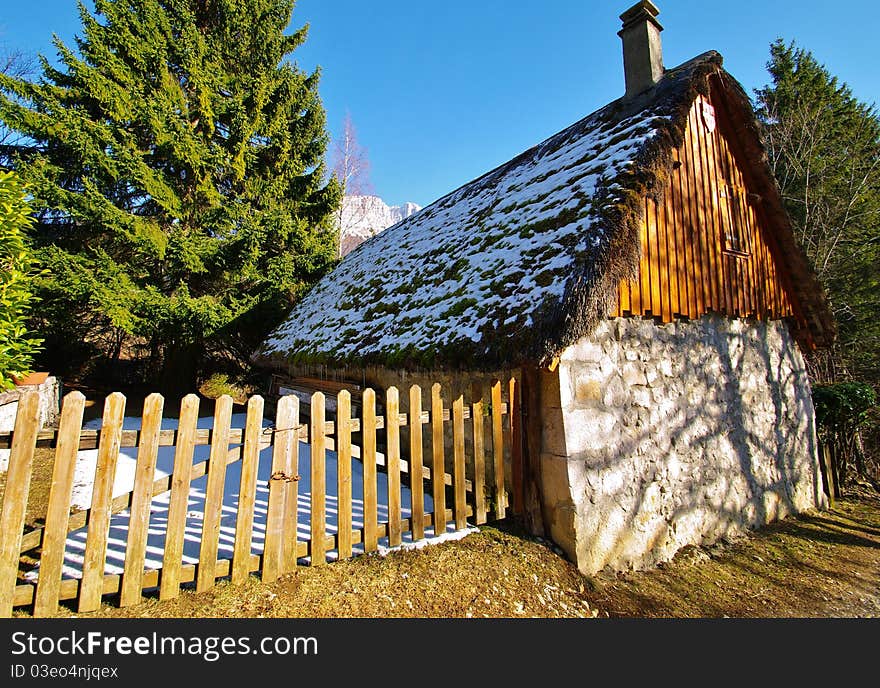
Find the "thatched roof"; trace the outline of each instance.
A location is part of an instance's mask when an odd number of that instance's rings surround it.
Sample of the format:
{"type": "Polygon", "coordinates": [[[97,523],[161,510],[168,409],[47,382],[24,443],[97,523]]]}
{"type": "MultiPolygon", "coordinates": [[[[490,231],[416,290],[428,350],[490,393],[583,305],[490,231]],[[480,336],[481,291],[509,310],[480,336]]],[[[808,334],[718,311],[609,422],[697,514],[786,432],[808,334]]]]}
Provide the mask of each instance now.
{"type": "Polygon", "coordinates": [[[789,265],[793,284],[819,344],[833,328],[825,297],[792,234],[762,150],[756,122],[747,97],[739,84],[723,71],[721,56],[711,51],[667,72],[654,88],[636,98],[615,101],[494,170],[469,183],[359,246],[307,294],[254,357],[260,363],[318,362],[338,366],[372,364],[413,368],[459,368],[493,370],[526,363],[546,363],[593,328],[615,307],[619,281],[635,276],[639,260],[639,227],[645,193],[659,193],[672,163],[671,150],[682,142],[688,112],[697,95],[721,87],[731,108],[745,113],[737,120],[764,197],[779,228],[778,241],[789,265]]]}

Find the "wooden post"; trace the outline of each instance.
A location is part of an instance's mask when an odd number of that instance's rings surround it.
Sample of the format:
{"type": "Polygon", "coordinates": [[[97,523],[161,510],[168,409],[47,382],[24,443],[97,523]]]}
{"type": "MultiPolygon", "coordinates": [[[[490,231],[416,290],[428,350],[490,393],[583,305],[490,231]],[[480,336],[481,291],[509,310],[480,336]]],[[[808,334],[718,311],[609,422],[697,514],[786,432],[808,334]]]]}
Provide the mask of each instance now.
{"type": "MultiPolygon", "coordinates": [[[[521,461],[523,474],[522,495],[523,513],[527,527],[532,534],[540,536],[545,535],[545,527],[541,463],[542,435],[542,423],[540,371],[537,367],[523,367],[520,399],[519,405],[522,413],[515,416],[521,419],[517,435],[522,456],[521,461]]],[[[511,392],[515,389],[511,383],[511,392]]]]}
{"type": "Polygon", "coordinates": [[[282,548],[281,552],[282,560],[282,573],[289,573],[297,567],[298,529],[298,512],[299,464],[299,457],[300,441],[303,429],[300,414],[300,403],[298,397],[293,397],[292,417],[293,437],[291,449],[285,456],[287,462],[284,468],[285,475],[290,476],[282,482],[283,492],[282,548]]]}
{"type": "Polygon", "coordinates": [[[122,583],[120,594],[120,607],[129,606],[141,602],[142,586],[152,492],[152,486],[158,454],[158,439],[161,426],[164,399],[161,395],[153,393],[145,399],[132,498],[132,502],[129,514],[129,526],[122,583]]]}
{"type": "Polygon", "coordinates": [[[432,436],[432,458],[431,477],[433,490],[434,512],[434,532],[435,536],[446,532],[445,476],[445,457],[443,419],[443,404],[441,396],[441,386],[438,382],[432,385],[431,412],[432,436]]]}
{"type": "Polygon", "coordinates": [[[325,461],[326,449],[325,424],[325,395],[320,392],[315,392],[311,398],[311,420],[309,438],[311,453],[311,513],[310,524],[311,528],[310,555],[310,566],[324,565],[326,561],[325,535],[326,527],[326,512],[325,508],[326,486],[325,461]]]}
{"type": "Polygon", "coordinates": [[[180,578],[186,521],[199,407],[199,397],[193,393],[182,398],[175,449],[175,453],[168,512],[163,563],[160,579],[160,600],[172,599],[179,594],[180,578]]]}
{"type": "Polygon", "coordinates": [[[337,395],[336,444],[337,460],[337,514],[338,556],[340,560],[352,557],[352,452],[351,393],[346,390],[340,390],[337,395]]]}
{"type": "Polygon", "coordinates": [[[126,398],[121,393],[114,393],[106,397],[100,434],[97,459],[82,572],[78,609],[79,613],[95,611],[99,608],[103,589],[103,581],[107,544],[111,514],[112,490],[120,447],[126,398]]]}
{"type": "Polygon", "coordinates": [[[515,378],[511,378],[508,385],[509,391],[508,412],[511,452],[512,506],[514,514],[521,517],[524,513],[524,466],[523,443],[522,413],[520,391],[515,378]]]}
{"type": "Polygon", "coordinates": [[[216,399],[209,463],[196,586],[197,592],[203,592],[213,587],[215,583],[220,523],[222,511],[226,466],[226,458],[229,448],[229,435],[233,402],[230,395],[222,395],[216,399]]]}
{"type": "Polygon", "coordinates": [[[506,491],[503,446],[503,429],[501,381],[494,381],[491,390],[492,433],[493,445],[493,462],[495,501],[495,514],[497,519],[505,519],[507,498],[506,491]]]}
{"type": "Polygon", "coordinates": [[[456,530],[460,530],[466,527],[466,513],[465,456],[464,419],[464,400],[462,395],[458,395],[453,401],[452,411],[453,421],[453,452],[454,456],[453,471],[454,517],[456,530]]]}
{"type": "Polygon", "coordinates": [[[0,512],[0,574],[0,618],[11,618],[18,569],[21,539],[24,526],[37,434],[39,430],[39,392],[27,392],[20,397],[14,428],[2,508],[0,512]]]}
{"type": "MultiPolygon", "coordinates": [[[[269,491],[262,577],[263,582],[272,582],[278,578],[282,570],[285,503],[285,480],[294,478],[286,473],[291,463],[291,455],[298,450],[298,434],[299,400],[293,395],[280,397],[277,405],[273,449],[272,474],[268,482],[269,491]]],[[[293,525],[296,533],[296,520],[293,525]]]]}
{"type": "Polygon", "coordinates": [[[63,404],[53,471],[40,563],[39,576],[33,613],[35,617],[54,615],[57,611],[71,501],[74,474],[85,401],[84,395],[75,390],[66,396],[63,404]]]}
{"type": "Polygon", "coordinates": [[[363,522],[364,552],[371,552],[378,549],[377,494],[376,420],[375,391],[367,387],[362,394],[362,421],[361,425],[362,441],[362,454],[364,491],[363,498],[363,522]]]}
{"type": "Polygon", "coordinates": [[[484,431],[483,402],[481,397],[475,389],[474,399],[471,405],[471,416],[473,428],[474,463],[474,480],[473,484],[474,498],[474,516],[477,526],[487,522],[487,514],[485,490],[485,479],[486,475],[485,466],[484,431]]]}
{"type": "Polygon", "coordinates": [[[825,443],[819,443],[818,447],[820,455],[820,465],[823,482],[824,491],[828,497],[830,508],[834,508],[835,501],[838,496],[835,490],[835,481],[830,449],[825,443]]]}
{"type": "Polygon", "coordinates": [[[422,390],[418,385],[413,385],[410,389],[409,435],[410,443],[410,477],[412,528],[413,540],[419,540],[424,538],[424,482],[423,457],[423,439],[421,415],[422,411],[422,390]]]}
{"type": "Polygon", "coordinates": [[[401,514],[400,436],[399,421],[399,390],[393,386],[386,389],[386,408],[385,417],[386,439],[386,462],[388,493],[388,528],[389,546],[394,547],[400,545],[402,541],[401,514]]]}
{"type": "Polygon", "coordinates": [[[246,581],[250,574],[251,562],[251,554],[256,488],[264,407],[264,399],[256,394],[248,400],[240,481],[235,540],[232,565],[232,582],[236,584],[246,581]]]}

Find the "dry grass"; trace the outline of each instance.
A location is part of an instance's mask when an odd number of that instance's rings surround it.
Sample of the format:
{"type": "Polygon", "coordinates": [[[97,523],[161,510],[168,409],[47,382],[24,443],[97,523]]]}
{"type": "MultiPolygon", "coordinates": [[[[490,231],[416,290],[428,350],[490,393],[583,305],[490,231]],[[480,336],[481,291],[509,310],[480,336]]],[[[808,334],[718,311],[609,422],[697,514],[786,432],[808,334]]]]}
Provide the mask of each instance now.
{"type": "MultiPolygon", "coordinates": [[[[160,603],[149,594],[141,605],[120,609],[111,597],[95,615],[106,617],[577,617],[880,617],[880,494],[866,485],[852,490],[829,511],[806,513],[729,542],[706,548],[685,548],[673,560],[652,571],[585,577],[549,543],[513,530],[488,527],[461,540],[414,551],[395,552],[386,557],[371,555],[316,568],[302,568],[270,585],[254,577],[241,587],[222,582],[211,592],[199,594],[187,589],[175,600],[160,603]]],[[[43,523],[51,480],[53,449],[37,449],[26,517],[26,529],[43,523]]],[[[35,560],[23,557],[22,571],[29,569],[35,560]]],[[[0,473],[0,495],[4,492],[5,475],[0,473]]],[[[59,614],[71,617],[72,610],[63,606],[59,614]]]]}
{"type": "Polygon", "coordinates": [[[490,527],[461,540],[415,551],[394,552],[385,558],[373,555],[316,568],[302,568],[272,584],[264,584],[254,576],[242,587],[221,582],[212,592],[198,594],[188,589],[175,600],[163,602],[148,597],[141,605],[120,609],[109,599],[95,617],[247,617],[282,618],[345,617],[843,617],[880,617],[880,499],[874,490],[860,489],[839,502],[834,510],[789,519],[762,530],[710,548],[686,548],[672,561],[655,570],[585,578],[547,542],[490,527]]]}

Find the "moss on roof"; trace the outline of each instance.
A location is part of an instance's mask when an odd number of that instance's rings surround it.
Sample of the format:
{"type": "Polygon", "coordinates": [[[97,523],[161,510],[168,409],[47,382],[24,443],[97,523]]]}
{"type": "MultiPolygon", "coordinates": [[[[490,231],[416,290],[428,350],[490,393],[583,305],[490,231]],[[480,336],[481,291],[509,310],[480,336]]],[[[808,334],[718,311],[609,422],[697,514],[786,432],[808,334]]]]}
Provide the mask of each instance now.
{"type": "Polygon", "coordinates": [[[529,362],[544,364],[593,328],[616,305],[617,287],[622,279],[634,277],[639,263],[639,227],[645,194],[658,194],[672,162],[671,151],[683,141],[687,113],[698,94],[708,95],[710,77],[722,73],[740,107],[749,100],[739,85],[721,69],[721,56],[711,51],[665,73],[653,89],[632,100],[619,99],[360,245],[308,293],[254,357],[261,363],[316,362],[334,365],[368,364],[493,370],[529,362]]]}

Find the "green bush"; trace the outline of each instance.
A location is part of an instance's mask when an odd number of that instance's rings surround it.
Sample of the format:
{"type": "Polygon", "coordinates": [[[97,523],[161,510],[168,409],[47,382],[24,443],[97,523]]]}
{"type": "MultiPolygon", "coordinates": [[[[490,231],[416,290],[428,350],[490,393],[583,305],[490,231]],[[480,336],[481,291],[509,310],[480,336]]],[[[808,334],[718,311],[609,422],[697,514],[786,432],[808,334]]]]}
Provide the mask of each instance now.
{"type": "Polygon", "coordinates": [[[850,466],[854,465],[857,475],[865,475],[864,454],[860,439],[860,432],[869,422],[872,411],[876,411],[877,397],[875,391],[869,384],[858,382],[843,382],[814,386],[812,392],[819,438],[832,449],[842,484],[850,466]]]}
{"type": "Polygon", "coordinates": [[[29,373],[33,355],[38,349],[42,341],[27,332],[26,321],[31,307],[35,299],[31,291],[32,280],[37,273],[35,260],[26,241],[24,232],[31,222],[25,191],[21,183],[12,172],[0,172],[0,389],[7,389],[14,386],[13,376],[22,376],[29,373]]]}

